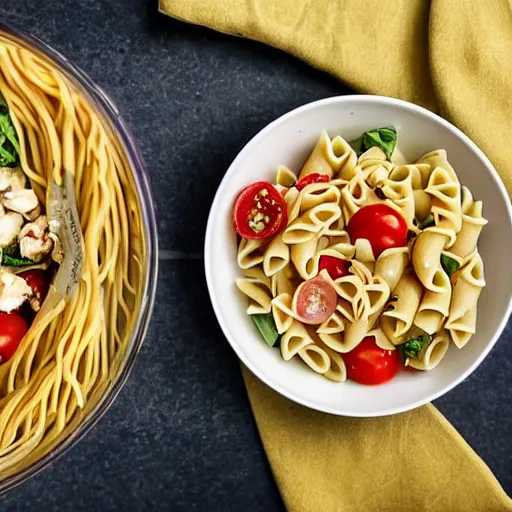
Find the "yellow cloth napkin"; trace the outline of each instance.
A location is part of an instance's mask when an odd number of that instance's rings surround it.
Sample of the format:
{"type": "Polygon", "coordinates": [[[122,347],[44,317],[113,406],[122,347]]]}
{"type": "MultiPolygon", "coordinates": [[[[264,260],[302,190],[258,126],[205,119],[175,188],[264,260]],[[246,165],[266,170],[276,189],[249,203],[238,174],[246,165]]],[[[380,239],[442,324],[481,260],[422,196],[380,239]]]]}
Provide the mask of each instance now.
{"type": "MultiPolygon", "coordinates": [[[[512,189],[512,146],[509,142],[512,118],[512,0],[473,1],[468,0],[177,0],[160,0],[160,10],[174,17],[230,34],[251,38],[285,50],[318,68],[330,72],[357,91],[403,98],[439,112],[467,133],[488,155],[500,173],[510,193],[512,189]]],[[[512,511],[512,504],[488,468],[437,410],[430,405],[392,417],[361,419],[337,417],[306,409],[276,394],[244,368],[243,372],[251,404],[265,449],[286,506],[291,511],[351,512],[452,511],[490,512],[512,511]]]]}

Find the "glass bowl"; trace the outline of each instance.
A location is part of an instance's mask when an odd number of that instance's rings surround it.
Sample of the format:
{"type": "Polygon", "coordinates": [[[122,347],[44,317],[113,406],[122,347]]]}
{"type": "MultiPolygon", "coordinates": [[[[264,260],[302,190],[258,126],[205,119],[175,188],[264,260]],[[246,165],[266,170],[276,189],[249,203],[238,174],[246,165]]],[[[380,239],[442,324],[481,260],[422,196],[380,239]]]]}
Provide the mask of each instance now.
{"type": "Polygon", "coordinates": [[[147,332],[155,298],[158,269],[158,246],[154,202],[151,193],[147,171],[132,136],[112,102],[98,86],[82,71],[71,63],[63,56],[35,37],[2,21],[0,21],[0,38],[8,39],[33,52],[40,57],[51,62],[94,107],[97,114],[117,138],[129,163],[137,190],[147,257],[143,277],[143,295],[132,333],[129,338],[123,359],[115,374],[101,391],[88,400],[83,410],[69,423],[61,434],[47,450],[37,460],[30,460],[0,475],[0,496],[41,471],[69,449],[91,430],[91,429],[110,408],[128,377],[147,332]]]}

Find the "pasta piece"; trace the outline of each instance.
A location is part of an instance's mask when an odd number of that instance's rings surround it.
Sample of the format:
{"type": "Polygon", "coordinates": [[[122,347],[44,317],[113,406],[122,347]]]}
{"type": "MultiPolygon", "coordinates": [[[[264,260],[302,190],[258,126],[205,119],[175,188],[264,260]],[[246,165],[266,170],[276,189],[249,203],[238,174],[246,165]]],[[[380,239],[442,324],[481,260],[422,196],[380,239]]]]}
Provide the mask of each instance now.
{"type": "Polygon", "coordinates": [[[444,272],[438,275],[445,281],[437,283],[445,290],[442,292],[434,292],[427,290],[419,307],[416,315],[414,319],[414,324],[428,334],[433,334],[440,331],[445,320],[448,316],[452,294],[452,289],[449,277],[444,272]]]}
{"type": "Polygon", "coordinates": [[[358,317],[362,314],[362,305],[364,290],[364,284],[359,276],[353,275],[348,275],[337,279],[334,281],[334,285],[337,292],[342,301],[339,302],[337,307],[349,322],[353,322],[358,317]]]}
{"type": "Polygon", "coordinates": [[[345,229],[345,225],[343,216],[339,216],[341,217],[335,221],[333,221],[330,225],[326,225],[323,231],[323,235],[329,237],[336,237],[339,241],[343,240],[344,243],[350,243],[350,237],[345,229]]]}
{"type": "Polygon", "coordinates": [[[338,333],[344,331],[345,327],[345,322],[344,317],[341,313],[339,309],[336,309],[332,316],[319,326],[316,331],[319,334],[333,334],[338,333]]]}
{"type": "Polygon", "coordinates": [[[375,259],[372,248],[370,242],[366,239],[360,238],[356,240],[354,245],[355,249],[355,259],[362,263],[374,263],[375,259]]]}
{"type": "Polygon", "coordinates": [[[367,316],[362,318],[357,319],[352,323],[347,324],[344,332],[342,348],[340,352],[344,353],[352,350],[366,337],[369,330],[369,321],[367,316]]]}
{"type": "Polygon", "coordinates": [[[375,165],[367,168],[364,172],[364,176],[366,181],[370,187],[374,188],[380,188],[388,178],[390,172],[388,167],[384,165],[375,165]]]}
{"type": "Polygon", "coordinates": [[[278,169],[276,176],[276,183],[283,186],[288,188],[293,186],[297,180],[297,176],[290,169],[283,165],[281,165],[278,169]]]}
{"type": "Polygon", "coordinates": [[[396,286],[403,275],[408,264],[410,251],[408,247],[401,247],[387,249],[381,253],[375,265],[374,274],[383,278],[387,283],[392,294],[396,286]]]}
{"type": "Polygon", "coordinates": [[[325,350],[315,344],[311,344],[298,351],[299,356],[304,362],[307,366],[317,373],[321,374],[325,374],[330,368],[331,360],[329,356],[325,350]]]}
{"type": "MultiPolygon", "coordinates": [[[[270,281],[270,287],[273,298],[284,293],[289,293],[292,297],[296,288],[295,277],[294,275],[295,273],[291,265],[288,265],[280,271],[273,275],[270,281]]],[[[265,275],[263,271],[260,272],[265,275]]]]}
{"type": "Polygon", "coordinates": [[[298,354],[300,350],[313,343],[313,341],[302,323],[294,320],[289,328],[282,336],[280,346],[281,354],[284,360],[288,361],[298,354]]]}
{"type": "Polygon", "coordinates": [[[390,296],[390,288],[386,281],[381,276],[375,275],[372,283],[365,285],[364,289],[368,296],[369,302],[369,309],[368,316],[378,314],[382,311],[390,296]]]}
{"type": "Polygon", "coordinates": [[[369,284],[373,283],[373,276],[371,272],[364,263],[361,262],[356,259],[352,260],[352,265],[349,271],[360,279],[363,285],[369,284]]]}
{"type": "Polygon", "coordinates": [[[379,327],[375,327],[367,333],[367,336],[372,336],[375,338],[375,342],[378,347],[384,350],[395,350],[395,346],[389,340],[383,330],[379,327]]]}
{"type": "Polygon", "coordinates": [[[389,165],[389,171],[394,165],[386,160],[386,155],[382,149],[376,146],[373,146],[359,156],[357,163],[360,170],[365,171],[371,166],[380,165],[389,165]]]}
{"type": "Polygon", "coordinates": [[[340,354],[336,352],[327,346],[320,338],[315,332],[309,332],[316,345],[325,351],[330,359],[330,366],[328,371],[322,375],[333,382],[341,382],[345,381],[347,377],[347,373],[346,366],[340,354]]]}
{"type": "Polygon", "coordinates": [[[302,213],[320,204],[329,203],[333,203],[338,204],[340,199],[340,190],[335,186],[333,186],[329,183],[314,183],[304,187],[300,193],[301,194],[300,209],[301,213],[302,213]]]}
{"type": "Polygon", "coordinates": [[[288,189],[284,196],[285,201],[288,207],[288,223],[291,223],[298,216],[300,205],[296,207],[297,201],[301,193],[295,187],[291,187],[293,188],[288,189]],[[296,208],[296,213],[294,212],[296,208]]]}
{"type": "Polygon", "coordinates": [[[381,189],[385,196],[401,209],[400,210],[405,218],[409,229],[417,233],[415,222],[415,215],[416,211],[414,189],[418,189],[421,185],[421,174],[418,166],[412,165],[400,165],[393,168],[389,175],[388,179],[384,181],[381,189]]]}
{"type": "Polygon", "coordinates": [[[322,375],[333,382],[342,382],[346,381],[347,377],[347,373],[346,366],[340,354],[339,354],[325,346],[321,348],[323,348],[328,355],[330,359],[330,366],[328,371],[322,375]]]}
{"type": "Polygon", "coordinates": [[[242,271],[245,277],[254,279],[260,282],[266,287],[270,289],[272,288],[271,283],[271,279],[265,274],[260,266],[255,266],[248,269],[242,271]]]}
{"type": "Polygon", "coordinates": [[[476,332],[476,307],[481,291],[485,285],[483,263],[479,254],[475,253],[460,272],[454,286],[453,291],[449,314],[445,327],[450,333],[454,342],[458,348],[462,348],[469,340],[469,336],[462,335],[462,333],[473,334],[476,332]]]}
{"type": "Polygon", "coordinates": [[[348,184],[349,180],[347,180],[340,178],[334,178],[328,183],[332,186],[333,186],[337,187],[340,191],[348,184]]]}
{"type": "Polygon", "coordinates": [[[297,192],[292,196],[290,193],[290,200],[294,200],[289,204],[288,213],[289,218],[288,220],[289,224],[296,219],[299,215],[316,206],[323,203],[333,203],[338,204],[340,197],[340,191],[336,186],[332,186],[331,183],[320,182],[307,185],[299,192],[294,186],[293,190],[297,192]]]}
{"type": "Polygon", "coordinates": [[[398,298],[393,303],[393,310],[383,311],[380,321],[380,325],[388,339],[395,345],[402,343],[406,334],[411,327],[421,301],[423,290],[421,284],[415,276],[411,274],[405,274],[400,280],[393,293],[398,298]]]}
{"type": "Polygon", "coordinates": [[[243,270],[245,270],[258,265],[263,262],[264,256],[260,249],[262,244],[262,240],[258,240],[248,239],[243,238],[240,243],[238,249],[237,260],[239,267],[243,270]]]}
{"type": "Polygon", "coordinates": [[[460,349],[465,346],[476,331],[477,309],[477,302],[471,306],[457,322],[450,325],[449,331],[455,345],[460,349]]]}
{"type": "Polygon", "coordinates": [[[270,277],[272,276],[287,266],[290,261],[290,247],[283,242],[282,235],[276,235],[273,239],[265,251],[263,261],[263,269],[265,274],[270,277]]]}
{"type": "Polygon", "coordinates": [[[305,242],[292,245],[290,251],[292,261],[298,273],[302,279],[307,280],[316,275],[318,271],[318,263],[314,261],[317,253],[317,249],[319,242],[319,237],[317,236],[305,242]]]}
{"type": "Polygon", "coordinates": [[[341,179],[347,179],[347,176],[351,177],[357,161],[357,156],[350,146],[342,137],[337,136],[332,141],[324,129],[316,145],[301,171],[299,175],[299,179],[312,173],[327,174],[331,179],[335,174],[339,174],[341,179]]]}
{"type": "Polygon", "coordinates": [[[461,199],[461,186],[457,179],[453,180],[448,171],[440,167],[436,167],[432,172],[429,178],[428,184],[425,190],[428,194],[432,196],[432,204],[431,211],[438,226],[443,220],[449,229],[453,229],[456,233],[460,231],[462,224],[461,199]]]}
{"type": "Polygon", "coordinates": [[[441,266],[440,259],[442,251],[455,239],[454,231],[435,227],[431,227],[422,231],[416,238],[412,252],[412,262],[416,275],[426,289],[431,291],[440,293],[444,293],[443,283],[445,283],[444,271],[441,266]]]}
{"type": "Polygon", "coordinates": [[[432,196],[427,193],[424,189],[413,190],[414,205],[415,211],[415,215],[421,222],[430,214],[432,206],[432,196]]]}
{"type": "Polygon", "coordinates": [[[338,205],[330,203],[320,204],[309,210],[302,215],[289,225],[283,233],[283,241],[287,244],[294,244],[306,242],[313,238],[325,228],[341,217],[341,211],[338,205]]]}
{"type": "Polygon", "coordinates": [[[436,336],[428,346],[421,351],[418,358],[406,358],[406,365],[416,369],[425,371],[432,370],[437,367],[445,355],[449,347],[449,339],[446,332],[442,331],[436,336]]]}
{"type": "Polygon", "coordinates": [[[257,279],[247,278],[240,278],[235,280],[237,286],[249,299],[249,306],[246,313],[250,315],[257,314],[266,314],[271,312],[271,301],[272,299],[270,289],[257,279]]]}
{"type": "Polygon", "coordinates": [[[432,172],[435,168],[440,168],[445,170],[452,181],[457,182],[459,181],[457,176],[453,168],[448,162],[446,150],[435,150],[428,153],[421,157],[417,162],[417,164],[426,164],[431,168],[427,169],[423,166],[422,170],[423,188],[426,188],[432,172]]]}
{"type": "MultiPolygon", "coordinates": [[[[423,178],[430,170],[430,166],[426,164],[405,164],[403,165],[396,165],[389,174],[389,179],[397,183],[400,182],[410,184],[413,190],[424,189],[423,178]]],[[[425,181],[426,186],[427,181],[425,181]]]]}
{"type": "Polygon", "coordinates": [[[293,322],[294,318],[286,313],[284,310],[285,309],[291,310],[292,296],[285,293],[278,296],[273,299],[271,305],[271,310],[274,321],[278,334],[282,334],[288,330],[293,322]],[[279,307],[280,304],[284,307],[279,307]]]}
{"type": "Polygon", "coordinates": [[[379,200],[375,193],[368,185],[365,181],[362,173],[357,173],[351,180],[345,188],[341,192],[341,205],[345,223],[348,224],[352,216],[362,207],[374,203],[379,202],[379,200]]]}
{"type": "Polygon", "coordinates": [[[291,326],[296,316],[292,309],[292,303],[293,299],[291,294],[283,293],[273,299],[271,303],[271,310],[278,334],[281,334],[287,331],[291,326]]]}
{"type": "Polygon", "coordinates": [[[488,222],[482,215],[483,202],[479,201],[474,201],[471,193],[467,187],[462,187],[462,227],[453,246],[451,248],[451,252],[463,258],[474,252],[477,246],[477,242],[482,229],[488,222]]]}
{"type": "Polygon", "coordinates": [[[358,162],[358,168],[362,173],[363,177],[372,188],[376,188],[381,186],[385,179],[387,179],[394,166],[392,162],[387,161],[385,153],[378,147],[372,147],[360,156],[358,162]]]}

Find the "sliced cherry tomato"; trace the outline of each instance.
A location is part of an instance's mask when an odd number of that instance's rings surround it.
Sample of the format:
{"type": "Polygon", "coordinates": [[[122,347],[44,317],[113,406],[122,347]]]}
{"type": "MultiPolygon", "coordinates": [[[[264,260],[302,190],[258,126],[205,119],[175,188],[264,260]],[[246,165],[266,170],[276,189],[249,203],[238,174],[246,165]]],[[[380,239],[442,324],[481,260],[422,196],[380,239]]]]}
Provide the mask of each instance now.
{"type": "Polygon", "coordinates": [[[357,211],[349,222],[347,229],[353,244],[358,239],[367,239],[371,244],[375,259],[385,250],[390,248],[407,246],[407,238],[408,230],[406,222],[402,214],[385,204],[380,203],[366,206],[357,211]]]}
{"type": "Polygon", "coordinates": [[[397,350],[387,350],[377,347],[374,336],[370,336],[363,339],[359,345],[351,351],[343,355],[343,358],[347,368],[347,375],[349,379],[364,385],[377,385],[390,381],[398,372],[400,366],[398,352],[397,350]]]}
{"type": "Polygon", "coordinates": [[[306,186],[310,184],[315,183],[329,182],[330,180],[328,175],[316,173],[312,173],[307,175],[299,180],[295,183],[295,187],[300,191],[306,186]]]}
{"type": "Polygon", "coordinates": [[[292,306],[293,310],[300,316],[303,323],[315,325],[320,324],[327,320],[335,311],[337,303],[337,294],[333,284],[325,269],[316,276],[302,283],[297,289],[294,295],[292,306]]]}
{"type": "Polygon", "coordinates": [[[17,275],[24,279],[31,288],[33,292],[33,295],[30,299],[30,304],[33,310],[38,312],[48,292],[49,286],[49,281],[47,273],[45,271],[38,269],[33,270],[28,270],[17,275]]]}
{"type": "Polygon", "coordinates": [[[348,275],[350,266],[350,262],[349,261],[334,257],[332,256],[324,255],[319,258],[319,271],[325,269],[333,280],[348,275]]]}
{"type": "Polygon", "coordinates": [[[28,329],[27,324],[21,315],[13,312],[9,313],[0,312],[0,364],[1,364],[9,360],[15,352],[28,329]]]}
{"type": "Polygon", "coordinates": [[[256,182],[243,189],[236,199],[234,205],[232,214],[233,222],[236,232],[241,236],[248,239],[262,239],[271,237],[277,234],[286,227],[288,219],[287,205],[283,198],[276,188],[271,184],[267,182],[256,182]]]}

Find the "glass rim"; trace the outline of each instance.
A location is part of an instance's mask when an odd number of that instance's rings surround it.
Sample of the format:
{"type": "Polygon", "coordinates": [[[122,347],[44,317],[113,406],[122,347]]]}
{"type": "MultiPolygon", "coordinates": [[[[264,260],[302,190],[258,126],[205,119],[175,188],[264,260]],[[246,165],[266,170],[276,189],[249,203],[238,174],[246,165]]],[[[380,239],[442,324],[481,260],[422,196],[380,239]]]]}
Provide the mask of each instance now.
{"type": "Polygon", "coordinates": [[[37,37],[0,19],[0,35],[4,34],[27,48],[36,50],[54,63],[79,90],[111,126],[128,160],[137,191],[140,205],[142,223],[146,243],[147,263],[143,278],[144,284],[139,312],[131,334],[127,342],[127,351],[118,374],[110,383],[105,393],[98,400],[86,417],[80,422],[75,430],[69,433],[53,447],[34,462],[10,475],[0,482],[0,498],[19,485],[42,471],[83,438],[97,423],[112,405],[128,378],[138,354],[146,337],[155,301],[158,272],[158,240],[154,202],[149,182],[149,175],[131,132],[120,115],[115,105],[99,86],[83,71],[64,56],[37,37]]]}

